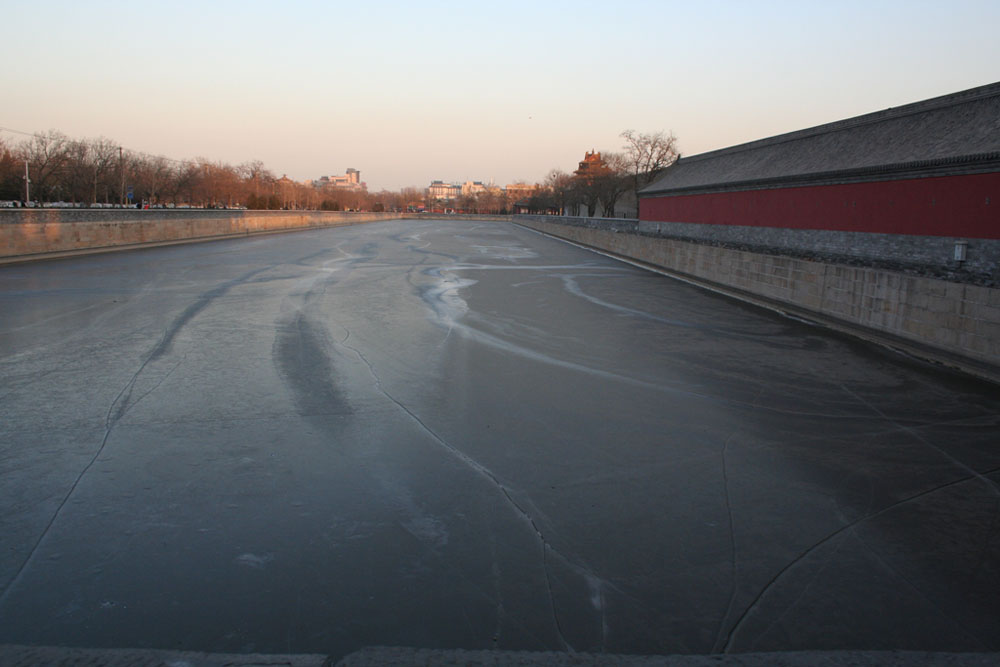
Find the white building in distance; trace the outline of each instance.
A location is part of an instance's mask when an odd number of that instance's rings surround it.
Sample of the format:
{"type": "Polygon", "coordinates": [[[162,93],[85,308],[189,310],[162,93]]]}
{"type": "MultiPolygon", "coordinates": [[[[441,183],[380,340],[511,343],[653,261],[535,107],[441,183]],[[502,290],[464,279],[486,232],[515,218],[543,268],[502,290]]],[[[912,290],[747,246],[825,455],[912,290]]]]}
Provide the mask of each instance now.
{"type": "Polygon", "coordinates": [[[360,171],[353,168],[348,168],[345,175],[329,176],[324,176],[313,182],[314,187],[321,188],[329,187],[350,190],[354,191],[366,189],[366,184],[360,181],[360,171]]]}

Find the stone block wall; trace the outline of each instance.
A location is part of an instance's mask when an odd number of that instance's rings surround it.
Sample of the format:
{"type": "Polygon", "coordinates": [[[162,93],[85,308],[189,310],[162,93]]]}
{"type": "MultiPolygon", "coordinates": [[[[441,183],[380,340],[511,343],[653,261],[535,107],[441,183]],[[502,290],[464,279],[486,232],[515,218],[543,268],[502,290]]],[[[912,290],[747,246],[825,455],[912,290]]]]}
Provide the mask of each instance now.
{"type": "Polygon", "coordinates": [[[184,209],[0,209],[0,259],[31,259],[68,253],[137,247],[145,245],[187,242],[322,227],[349,225],[379,220],[398,218],[399,214],[307,211],[263,211],[184,209]]]}
{"type": "Polygon", "coordinates": [[[530,228],[654,266],[730,294],[811,319],[906,350],[924,358],[933,360],[1000,383],[1000,289],[994,286],[938,278],[879,267],[844,264],[740,249],[723,245],[639,232],[637,221],[580,220],[543,216],[517,216],[514,221],[530,228]]]}

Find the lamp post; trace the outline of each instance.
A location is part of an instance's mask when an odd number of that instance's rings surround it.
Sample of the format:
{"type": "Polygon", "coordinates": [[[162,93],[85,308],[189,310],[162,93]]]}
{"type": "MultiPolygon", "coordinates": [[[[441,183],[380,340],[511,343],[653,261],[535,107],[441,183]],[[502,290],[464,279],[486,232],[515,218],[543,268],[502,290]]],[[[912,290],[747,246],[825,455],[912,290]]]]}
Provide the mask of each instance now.
{"type": "Polygon", "coordinates": [[[25,205],[30,201],[30,186],[29,169],[29,165],[27,160],[25,160],[25,174],[24,178],[25,182],[25,205]]]}
{"type": "Polygon", "coordinates": [[[119,146],[120,177],[121,184],[120,187],[120,205],[123,209],[125,205],[125,181],[123,157],[123,148],[119,146]]]}

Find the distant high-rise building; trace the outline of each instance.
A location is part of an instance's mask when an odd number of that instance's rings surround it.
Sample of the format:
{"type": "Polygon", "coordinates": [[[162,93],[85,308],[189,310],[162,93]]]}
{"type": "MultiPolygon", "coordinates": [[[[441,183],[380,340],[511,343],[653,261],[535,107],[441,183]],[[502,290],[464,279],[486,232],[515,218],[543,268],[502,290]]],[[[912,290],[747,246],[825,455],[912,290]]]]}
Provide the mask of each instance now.
{"type": "Polygon", "coordinates": [[[480,181],[466,181],[461,187],[461,194],[464,196],[472,195],[473,196],[487,191],[487,187],[480,181]]]}
{"type": "Polygon", "coordinates": [[[504,188],[508,199],[512,203],[528,199],[536,192],[539,186],[521,182],[519,183],[509,184],[504,188]]]}
{"type": "Polygon", "coordinates": [[[445,183],[439,179],[431,182],[427,190],[427,196],[428,200],[451,200],[456,199],[462,195],[462,185],[451,183],[445,183]]]}
{"type": "Polygon", "coordinates": [[[318,188],[331,187],[352,190],[361,190],[366,189],[365,184],[360,181],[360,171],[353,168],[348,168],[345,175],[328,176],[324,176],[317,180],[313,181],[313,185],[318,188]]]}

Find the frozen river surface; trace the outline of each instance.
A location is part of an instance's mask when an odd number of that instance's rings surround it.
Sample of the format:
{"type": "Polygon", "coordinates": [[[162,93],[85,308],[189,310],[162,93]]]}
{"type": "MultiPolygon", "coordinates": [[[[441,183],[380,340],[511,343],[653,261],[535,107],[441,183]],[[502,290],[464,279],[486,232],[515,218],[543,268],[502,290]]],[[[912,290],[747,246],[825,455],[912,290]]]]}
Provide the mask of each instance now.
{"type": "Polygon", "coordinates": [[[0,268],[0,643],[344,654],[367,645],[555,650],[643,654],[828,649],[1000,651],[1000,392],[991,388],[504,223],[422,220],[390,222],[0,268]]]}

